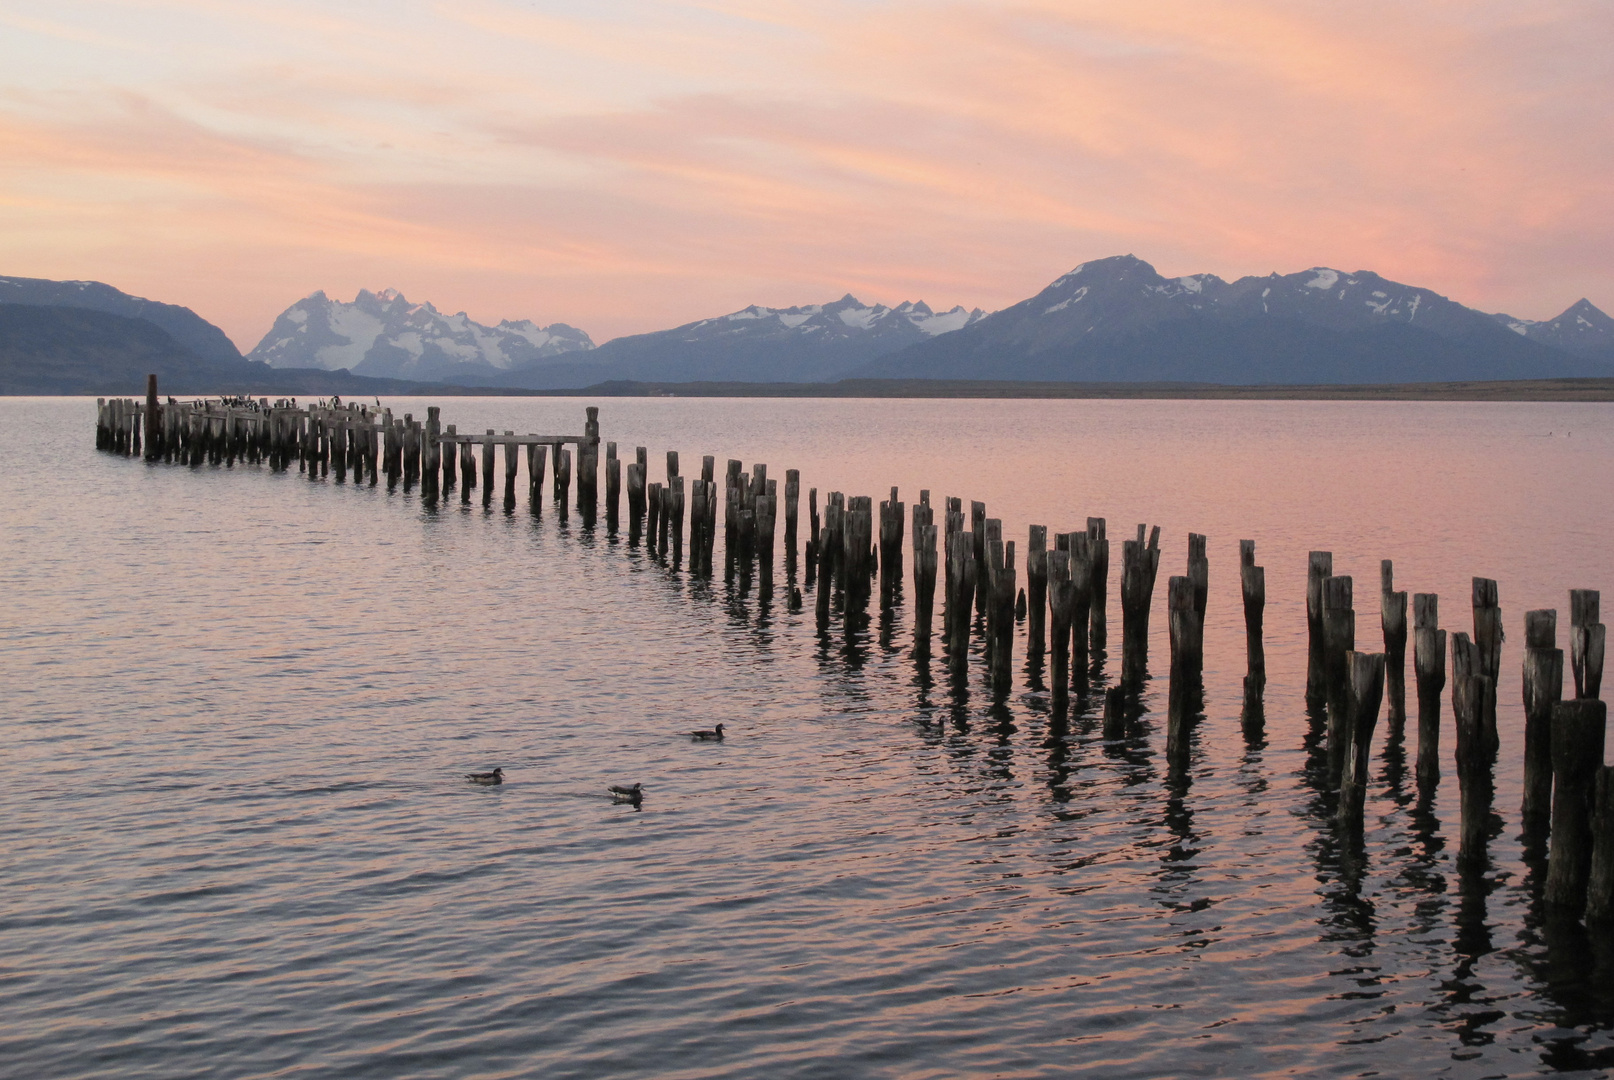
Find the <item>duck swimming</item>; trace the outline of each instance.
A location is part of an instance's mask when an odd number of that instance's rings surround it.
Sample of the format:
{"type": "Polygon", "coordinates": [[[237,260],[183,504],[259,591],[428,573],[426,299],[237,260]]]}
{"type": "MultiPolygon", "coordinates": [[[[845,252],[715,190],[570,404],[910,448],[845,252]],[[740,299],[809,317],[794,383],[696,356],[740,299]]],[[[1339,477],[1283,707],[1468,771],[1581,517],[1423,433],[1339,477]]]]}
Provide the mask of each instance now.
{"type": "Polygon", "coordinates": [[[724,725],[718,722],[713,730],[697,730],[689,732],[692,739],[699,741],[712,740],[722,740],[725,738],[724,733],[724,725]]]}
{"type": "Polygon", "coordinates": [[[497,767],[490,772],[474,773],[466,773],[464,778],[473,783],[488,785],[494,785],[501,784],[503,778],[502,767],[497,767]]]}
{"type": "Polygon", "coordinates": [[[614,802],[630,804],[637,808],[642,804],[642,784],[636,783],[630,786],[613,785],[608,789],[612,796],[614,802]]]}

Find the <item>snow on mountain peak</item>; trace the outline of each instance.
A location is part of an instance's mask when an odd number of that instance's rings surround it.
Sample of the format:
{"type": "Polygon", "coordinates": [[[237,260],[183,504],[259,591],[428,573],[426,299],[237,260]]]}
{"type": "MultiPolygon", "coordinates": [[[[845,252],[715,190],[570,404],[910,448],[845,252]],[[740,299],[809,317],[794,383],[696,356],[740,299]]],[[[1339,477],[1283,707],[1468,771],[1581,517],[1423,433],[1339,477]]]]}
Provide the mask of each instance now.
{"type": "Polygon", "coordinates": [[[361,288],[351,303],[330,300],[321,289],[285,311],[250,356],[276,367],[302,367],[336,370],[345,368],[364,375],[420,379],[446,378],[468,365],[491,372],[525,367],[565,353],[591,351],[595,345],[586,333],[560,323],[541,328],[527,319],[515,324],[506,319],[493,329],[474,322],[464,311],[445,317],[429,302],[411,305],[398,290],[389,288],[376,293],[361,288]]]}

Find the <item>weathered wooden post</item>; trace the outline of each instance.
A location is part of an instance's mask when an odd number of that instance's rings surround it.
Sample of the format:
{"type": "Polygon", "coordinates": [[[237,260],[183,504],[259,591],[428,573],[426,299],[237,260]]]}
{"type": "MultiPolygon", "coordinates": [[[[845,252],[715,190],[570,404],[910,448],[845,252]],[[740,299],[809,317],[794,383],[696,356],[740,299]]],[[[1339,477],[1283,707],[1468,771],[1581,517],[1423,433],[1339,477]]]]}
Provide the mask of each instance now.
{"type": "Polygon", "coordinates": [[[1473,673],[1471,661],[1459,666],[1459,652],[1472,654],[1474,647],[1465,633],[1452,634],[1453,654],[1453,709],[1456,731],[1456,761],[1460,794],[1460,821],[1459,864],[1471,867],[1483,865],[1486,857],[1486,830],[1493,797],[1492,759],[1485,731],[1484,712],[1486,697],[1491,691],[1486,676],[1473,673]]]}
{"type": "Polygon", "coordinates": [[[619,528],[619,514],[622,476],[621,471],[621,463],[617,456],[617,444],[612,440],[606,444],[606,514],[608,535],[615,536],[619,528]]]}
{"type": "Polygon", "coordinates": [[[670,478],[669,506],[672,523],[670,530],[673,566],[681,568],[683,560],[683,525],[686,501],[685,478],[679,474],[670,478]]]}
{"type": "Polygon", "coordinates": [[[1048,577],[1048,563],[1047,526],[1032,524],[1029,528],[1026,565],[1027,625],[1027,652],[1029,657],[1039,657],[1045,654],[1048,577]]]}
{"type": "Polygon", "coordinates": [[[1096,545],[1101,543],[1107,548],[1108,540],[1094,541],[1087,532],[1071,532],[1055,540],[1061,542],[1069,557],[1072,591],[1070,630],[1072,635],[1070,669],[1072,687],[1086,688],[1089,662],[1089,626],[1093,611],[1097,606],[1096,595],[1099,574],[1098,557],[1095,553],[1096,545]]]}
{"type": "Polygon", "coordinates": [[[516,481],[518,473],[519,457],[521,450],[514,438],[514,431],[504,431],[503,454],[505,470],[503,504],[506,511],[512,511],[516,504],[516,481]]]}
{"type": "Polygon", "coordinates": [[[1141,686],[1147,669],[1148,635],[1150,608],[1160,554],[1158,546],[1159,526],[1154,526],[1146,548],[1143,538],[1146,526],[1139,524],[1137,539],[1123,541],[1121,592],[1123,623],[1123,646],[1121,684],[1133,692],[1141,686]]]}
{"type": "Polygon", "coordinates": [[[629,515],[629,532],[628,543],[630,547],[637,547],[641,543],[643,519],[646,511],[647,495],[643,465],[636,461],[627,465],[627,488],[629,515]]]}
{"type": "Polygon", "coordinates": [[[440,493],[441,475],[441,436],[440,407],[430,406],[427,410],[427,417],[423,434],[423,454],[422,497],[429,504],[435,504],[440,493]]]}
{"type": "Polygon", "coordinates": [[[1337,780],[1343,768],[1346,737],[1346,716],[1349,680],[1347,654],[1355,649],[1355,633],[1352,578],[1348,576],[1332,576],[1324,580],[1322,591],[1322,611],[1328,746],[1331,778],[1337,780]]]}
{"type": "Polygon", "coordinates": [[[654,555],[660,555],[664,534],[661,525],[663,502],[661,493],[663,485],[659,482],[649,482],[646,488],[646,511],[645,542],[647,550],[654,555]]]}
{"type": "Polygon", "coordinates": [[[1550,823],[1553,773],[1551,738],[1553,706],[1562,699],[1563,677],[1563,652],[1555,647],[1556,609],[1528,611],[1525,616],[1525,644],[1522,679],[1523,702],[1525,711],[1523,821],[1528,832],[1543,833],[1550,823]]]}
{"type": "Polygon", "coordinates": [[[1593,698],[1559,702],[1554,706],[1551,738],[1554,769],[1554,783],[1548,870],[1544,898],[1547,904],[1579,915],[1586,907],[1592,850],[1591,817],[1595,780],[1603,762],[1606,724],[1606,704],[1593,698]]]}
{"type": "Polygon", "coordinates": [[[1387,700],[1386,722],[1393,737],[1402,735],[1406,717],[1405,694],[1405,651],[1408,638],[1407,609],[1407,592],[1394,590],[1392,560],[1381,560],[1381,623],[1385,652],[1385,689],[1387,700]]]}
{"type": "Polygon", "coordinates": [[[570,449],[562,448],[556,477],[559,489],[558,508],[563,521],[568,515],[568,502],[573,470],[573,455],[570,449]]]}
{"type": "Polygon", "coordinates": [[[1263,632],[1265,597],[1264,568],[1254,564],[1255,544],[1253,540],[1240,540],[1240,570],[1247,645],[1247,673],[1244,679],[1241,722],[1246,734],[1252,734],[1264,727],[1264,690],[1266,679],[1263,632]]]}
{"type": "Polygon", "coordinates": [[[482,444],[482,473],[483,481],[482,504],[485,509],[490,507],[493,494],[494,482],[494,461],[496,449],[496,434],[495,429],[486,429],[485,437],[482,444]]]}
{"type": "Polygon", "coordinates": [[[1386,658],[1384,654],[1366,654],[1352,650],[1347,654],[1348,736],[1337,814],[1339,823],[1353,830],[1362,829],[1367,781],[1369,776],[1371,743],[1383,695],[1385,679],[1386,658]]]}
{"type": "Polygon", "coordinates": [[[974,537],[972,532],[961,529],[949,534],[947,554],[947,605],[945,613],[948,631],[949,660],[955,668],[962,669],[967,663],[970,625],[973,617],[977,575],[974,553],[974,537]]]}
{"type": "Polygon", "coordinates": [[[1494,580],[1476,577],[1472,579],[1473,592],[1474,636],[1478,666],[1476,672],[1489,680],[1487,687],[1491,697],[1483,703],[1485,728],[1488,751],[1494,759],[1500,744],[1497,728],[1495,691],[1500,671],[1500,659],[1503,636],[1502,615],[1498,600],[1498,587],[1494,580]]]}
{"type": "Polygon", "coordinates": [[[882,610],[887,610],[894,606],[900,588],[903,566],[902,552],[906,512],[905,504],[898,499],[898,487],[892,487],[889,500],[880,503],[879,534],[880,605],[882,610]]]}
{"type": "Polygon", "coordinates": [[[1332,576],[1332,557],[1330,552],[1310,551],[1308,558],[1307,599],[1308,659],[1306,697],[1308,707],[1316,709],[1327,703],[1329,682],[1326,669],[1326,656],[1323,615],[1323,582],[1332,576]]]}
{"type": "Polygon", "coordinates": [[[1585,917],[1588,923],[1603,924],[1614,919],[1614,767],[1602,766],[1597,770],[1593,790],[1591,816],[1592,850],[1589,870],[1588,895],[1585,917]]]}
{"type": "Polygon", "coordinates": [[[1047,601],[1049,609],[1049,627],[1052,643],[1049,682],[1055,703],[1066,701],[1071,683],[1070,659],[1075,588],[1072,576],[1070,550],[1056,550],[1045,553],[1047,601]]]}
{"type": "Polygon", "coordinates": [[[598,470],[600,436],[599,407],[587,406],[585,412],[584,441],[578,445],[578,508],[586,527],[591,527],[596,519],[598,504],[598,470]]]}
{"type": "Polygon", "coordinates": [[[928,501],[928,491],[921,491],[921,501],[912,507],[913,580],[915,611],[913,627],[915,651],[917,655],[928,656],[932,637],[933,611],[938,564],[938,531],[933,518],[933,510],[928,501]]]}
{"type": "Polygon", "coordinates": [[[1014,628],[1014,605],[1017,589],[1014,542],[993,538],[988,555],[991,571],[992,605],[995,609],[991,627],[992,635],[990,657],[994,692],[1000,699],[1012,691],[1012,648],[1014,628]]]}
{"type": "Polygon", "coordinates": [[[799,470],[787,468],[784,493],[785,507],[785,537],[787,570],[794,568],[797,557],[799,497],[800,493],[799,470]]]}
{"type": "MultiPolygon", "coordinates": [[[[1107,519],[1100,517],[1088,517],[1086,523],[1090,560],[1088,615],[1084,621],[1080,608],[1080,598],[1073,624],[1073,633],[1085,623],[1090,624],[1090,647],[1097,652],[1107,649],[1107,579],[1110,562],[1110,548],[1106,533],[1107,519]]],[[[1077,651],[1086,656],[1086,649],[1074,649],[1073,654],[1073,666],[1077,651]]],[[[1078,630],[1086,635],[1087,630],[1078,630]]]]}
{"type": "Polygon", "coordinates": [[[1207,539],[1203,534],[1189,533],[1186,574],[1193,583],[1193,609],[1202,627],[1208,598],[1208,568],[1207,539]]]}
{"type": "Polygon", "coordinates": [[[1419,735],[1416,774],[1419,787],[1426,790],[1438,784],[1440,778],[1439,745],[1441,698],[1446,679],[1446,633],[1438,628],[1438,595],[1420,593],[1413,596],[1414,620],[1414,663],[1419,715],[1419,735]]]}
{"type": "Polygon", "coordinates": [[[1197,660],[1202,656],[1202,624],[1195,610],[1196,582],[1190,576],[1171,576],[1168,580],[1168,614],[1170,649],[1167,749],[1167,759],[1178,766],[1187,760],[1191,722],[1199,701],[1198,681],[1202,670],[1197,660]]]}
{"type": "Polygon", "coordinates": [[[162,457],[164,451],[158,398],[157,375],[147,374],[146,403],[144,416],[145,428],[145,460],[154,461],[162,457]]]}
{"type": "Polygon", "coordinates": [[[1600,686],[1604,663],[1606,636],[1606,628],[1600,621],[1600,594],[1599,590],[1577,589],[1570,592],[1571,612],[1571,665],[1577,699],[1594,699],[1600,697],[1600,686]]]}

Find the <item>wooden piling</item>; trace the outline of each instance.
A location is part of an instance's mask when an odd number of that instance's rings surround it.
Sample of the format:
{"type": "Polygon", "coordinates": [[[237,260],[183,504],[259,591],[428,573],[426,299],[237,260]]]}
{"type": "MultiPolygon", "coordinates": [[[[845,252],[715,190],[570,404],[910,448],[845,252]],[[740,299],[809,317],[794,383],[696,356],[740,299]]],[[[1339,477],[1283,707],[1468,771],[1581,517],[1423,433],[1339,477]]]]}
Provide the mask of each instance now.
{"type": "Polygon", "coordinates": [[[879,510],[879,553],[880,605],[882,610],[888,610],[894,606],[900,593],[903,565],[902,551],[904,539],[906,512],[905,504],[898,498],[898,487],[891,487],[889,499],[881,502],[879,510]]]}
{"type": "Polygon", "coordinates": [[[1137,539],[1123,541],[1121,592],[1123,623],[1123,646],[1121,684],[1133,692],[1141,686],[1147,670],[1148,636],[1150,609],[1160,554],[1158,544],[1159,526],[1153,528],[1146,547],[1144,541],[1145,525],[1139,524],[1137,539]]]}
{"type": "Polygon", "coordinates": [[[1027,652],[1029,657],[1040,657],[1045,653],[1048,576],[1048,531],[1045,525],[1030,525],[1028,532],[1026,567],[1027,632],[1027,652]]]}
{"type": "Polygon", "coordinates": [[[1472,581],[1472,596],[1474,623],[1474,644],[1477,649],[1478,673],[1488,679],[1487,688],[1492,696],[1483,703],[1486,739],[1493,760],[1500,746],[1497,728],[1495,690],[1500,671],[1500,659],[1503,636],[1502,615],[1498,600],[1498,587],[1494,580],[1476,577],[1472,581]]]}
{"type": "Polygon", "coordinates": [[[1358,830],[1362,829],[1372,738],[1384,692],[1386,663],[1386,654],[1367,654],[1352,650],[1347,655],[1347,728],[1346,749],[1336,819],[1347,828],[1358,830]]]}
{"type": "Polygon", "coordinates": [[[798,543],[798,520],[800,489],[800,472],[795,469],[787,469],[784,493],[785,531],[785,542],[787,566],[793,566],[796,560],[798,543]]]}
{"type": "Polygon", "coordinates": [[[1466,633],[1453,633],[1453,710],[1456,732],[1456,764],[1460,795],[1459,866],[1482,867],[1486,857],[1487,829],[1493,795],[1492,758],[1485,729],[1484,708],[1491,689],[1485,676],[1472,673],[1473,663],[1460,668],[1457,659],[1459,652],[1472,652],[1474,648],[1466,633]]]}
{"type": "Polygon", "coordinates": [[[1170,653],[1168,707],[1167,758],[1179,765],[1187,759],[1191,723],[1200,703],[1203,645],[1203,624],[1195,609],[1197,584],[1191,576],[1169,577],[1167,594],[1170,653]]]}
{"type": "Polygon", "coordinates": [[[1614,767],[1599,766],[1594,780],[1590,821],[1592,850],[1588,878],[1588,893],[1585,917],[1589,924],[1606,924],[1614,920],[1614,767]]]}
{"type": "Polygon", "coordinates": [[[1446,679],[1446,633],[1438,628],[1438,595],[1421,593],[1413,596],[1414,620],[1414,668],[1418,702],[1419,732],[1416,774],[1419,787],[1427,790],[1438,784],[1440,778],[1439,745],[1441,701],[1446,679]]]}
{"type": "Polygon", "coordinates": [[[608,535],[615,536],[619,528],[619,514],[622,476],[621,471],[621,463],[617,455],[617,444],[613,441],[607,443],[606,458],[606,518],[608,535]]]}
{"type": "Polygon", "coordinates": [[[1049,674],[1049,683],[1054,701],[1061,702],[1067,699],[1070,685],[1070,659],[1072,632],[1072,618],[1075,593],[1071,568],[1071,553],[1067,550],[1055,550],[1044,554],[1046,573],[1046,596],[1049,612],[1049,628],[1051,640],[1051,656],[1049,674]]]}
{"type": "Polygon", "coordinates": [[[644,539],[647,550],[655,556],[661,553],[664,534],[661,525],[661,515],[663,502],[661,493],[663,485],[659,482],[649,482],[646,487],[646,519],[644,539]]]}
{"type": "Polygon", "coordinates": [[[496,434],[494,429],[486,429],[485,436],[482,446],[482,475],[483,481],[482,502],[483,508],[491,507],[494,483],[494,464],[496,449],[496,434]]]}
{"type": "Polygon", "coordinates": [[[1544,897],[1547,904],[1580,916],[1586,906],[1592,852],[1591,815],[1595,781],[1603,761],[1606,723],[1606,704],[1593,698],[1558,702],[1553,709],[1551,744],[1554,770],[1550,845],[1544,897]]]}
{"type": "Polygon", "coordinates": [[[592,527],[596,517],[598,506],[598,489],[600,426],[598,420],[598,407],[590,406],[585,409],[584,439],[577,446],[577,465],[578,473],[577,506],[586,527],[592,527]]]}
{"type": "Polygon", "coordinates": [[[915,650],[918,655],[929,655],[932,633],[934,597],[939,566],[938,543],[938,530],[933,518],[933,509],[928,502],[928,492],[921,492],[921,501],[912,507],[913,580],[914,610],[913,630],[915,650]]]}
{"type": "Polygon", "coordinates": [[[685,477],[681,475],[673,475],[669,482],[671,486],[668,495],[672,562],[675,567],[681,567],[683,562],[684,544],[684,532],[683,528],[686,505],[685,477]]]}
{"type": "Polygon", "coordinates": [[[1355,629],[1353,603],[1353,585],[1351,576],[1330,576],[1322,582],[1323,669],[1325,677],[1324,687],[1327,712],[1327,741],[1331,776],[1337,778],[1343,768],[1346,745],[1349,674],[1347,654],[1355,649],[1355,629]]]}
{"type": "MultiPolygon", "coordinates": [[[[1089,545],[1090,567],[1088,593],[1089,597],[1087,618],[1083,621],[1080,609],[1080,597],[1073,627],[1085,621],[1090,626],[1090,643],[1092,650],[1103,652],[1107,647],[1107,578],[1110,561],[1110,548],[1106,533],[1106,519],[1101,517],[1087,517],[1086,530],[1089,545]]],[[[1085,650],[1073,650],[1073,663],[1077,651],[1087,654],[1085,650]]]]}
{"type": "Polygon", "coordinates": [[[573,456],[570,449],[562,447],[557,442],[556,446],[560,449],[558,465],[556,467],[556,481],[558,492],[557,501],[562,519],[566,518],[569,501],[569,495],[573,473],[573,456]]]}
{"type": "Polygon", "coordinates": [[[1308,706],[1314,709],[1326,705],[1329,681],[1327,673],[1323,613],[1323,582],[1332,576],[1332,557],[1330,552],[1310,551],[1308,558],[1307,600],[1308,652],[1306,699],[1308,706]]]}
{"type": "Polygon", "coordinates": [[[1556,647],[1556,610],[1546,609],[1526,612],[1522,686],[1525,721],[1524,744],[1524,784],[1522,816],[1526,830],[1537,833],[1545,831],[1550,822],[1553,773],[1551,738],[1553,706],[1562,699],[1563,677],[1563,652],[1556,647]]]}
{"type": "Polygon", "coordinates": [[[628,542],[631,548],[641,544],[642,529],[647,503],[647,495],[644,468],[641,462],[636,461],[627,465],[627,489],[629,513],[629,533],[628,542]]]}
{"type": "MultiPolygon", "coordinates": [[[[505,511],[513,511],[516,505],[516,482],[521,448],[513,441],[505,441],[503,454],[505,469],[503,503],[505,511]]],[[[515,432],[506,430],[504,433],[507,439],[513,439],[515,432]]]]}
{"type": "Polygon", "coordinates": [[[1395,592],[1393,585],[1393,561],[1387,559],[1381,561],[1381,625],[1385,651],[1385,692],[1387,700],[1386,716],[1388,729],[1394,738],[1402,734],[1406,717],[1405,690],[1405,654],[1408,637],[1407,608],[1408,597],[1405,591],[1395,592]]]}
{"type": "Polygon", "coordinates": [[[1600,621],[1600,594],[1598,590],[1578,589],[1570,592],[1571,612],[1571,664],[1577,700],[1600,698],[1600,686],[1605,656],[1606,628],[1600,621]]]}
{"type": "Polygon", "coordinates": [[[1244,679],[1241,723],[1247,734],[1258,731],[1264,723],[1264,690],[1266,683],[1263,630],[1265,597],[1264,568],[1254,565],[1255,544],[1253,540],[1240,540],[1240,575],[1246,631],[1247,657],[1247,673],[1244,679]]]}
{"type": "Polygon", "coordinates": [[[145,460],[156,461],[164,454],[159,412],[157,375],[147,374],[146,401],[144,416],[145,434],[145,460]]]}

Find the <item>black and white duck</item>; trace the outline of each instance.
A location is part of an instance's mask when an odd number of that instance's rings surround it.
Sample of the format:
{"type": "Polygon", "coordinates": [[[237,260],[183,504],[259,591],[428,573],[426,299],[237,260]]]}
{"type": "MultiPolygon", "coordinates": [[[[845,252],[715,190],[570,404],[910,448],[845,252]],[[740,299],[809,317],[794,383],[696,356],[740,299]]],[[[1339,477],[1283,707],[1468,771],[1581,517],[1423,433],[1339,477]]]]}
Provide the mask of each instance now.
{"type": "Polygon", "coordinates": [[[501,784],[503,779],[502,767],[497,767],[490,772],[470,773],[465,774],[465,778],[472,783],[487,785],[494,785],[501,784]]]}

